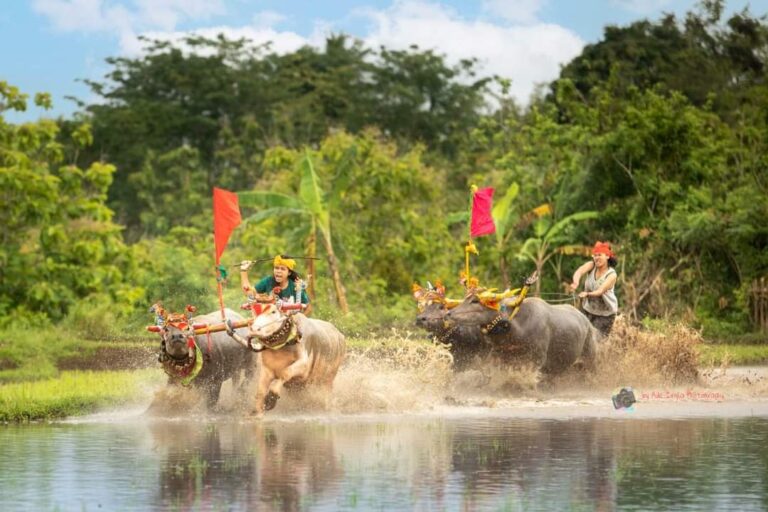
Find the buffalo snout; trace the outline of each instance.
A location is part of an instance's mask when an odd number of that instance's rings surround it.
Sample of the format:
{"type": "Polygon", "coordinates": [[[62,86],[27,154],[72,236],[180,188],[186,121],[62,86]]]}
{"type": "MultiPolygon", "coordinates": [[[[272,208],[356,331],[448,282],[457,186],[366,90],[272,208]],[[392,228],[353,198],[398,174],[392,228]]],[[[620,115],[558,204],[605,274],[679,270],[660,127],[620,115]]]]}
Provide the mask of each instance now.
{"type": "Polygon", "coordinates": [[[181,343],[185,343],[186,341],[186,337],[182,334],[174,334],[169,337],[168,342],[171,344],[181,343]]]}

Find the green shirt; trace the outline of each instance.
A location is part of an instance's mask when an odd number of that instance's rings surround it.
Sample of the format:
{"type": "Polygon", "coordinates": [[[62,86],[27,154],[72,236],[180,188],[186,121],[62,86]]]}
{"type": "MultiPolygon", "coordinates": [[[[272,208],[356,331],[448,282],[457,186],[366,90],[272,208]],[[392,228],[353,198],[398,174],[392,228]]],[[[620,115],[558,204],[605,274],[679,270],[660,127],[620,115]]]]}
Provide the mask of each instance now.
{"type": "MultiPolygon", "coordinates": [[[[267,276],[262,279],[255,285],[254,289],[259,293],[270,293],[278,284],[273,276],[267,276]]],[[[289,280],[288,285],[285,289],[281,290],[278,296],[282,299],[287,300],[296,296],[296,285],[294,281],[289,280]]],[[[309,298],[307,295],[306,290],[301,290],[301,304],[309,304],[309,298]]]]}

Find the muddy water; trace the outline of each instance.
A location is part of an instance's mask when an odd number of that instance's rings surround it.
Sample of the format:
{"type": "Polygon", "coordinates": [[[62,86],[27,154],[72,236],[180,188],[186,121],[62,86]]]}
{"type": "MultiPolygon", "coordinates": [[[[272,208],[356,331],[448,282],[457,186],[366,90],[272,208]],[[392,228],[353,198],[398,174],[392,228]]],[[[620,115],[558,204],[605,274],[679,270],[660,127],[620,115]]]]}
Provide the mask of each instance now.
{"type": "Polygon", "coordinates": [[[588,379],[578,372],[537,387],[535,371],[487,366],[453,375],[442,354],[406,345],[377,354],[352,355],[338,377],[330,404],[312,395],[284,397],[263,420],[253,419],[227,385],[220,412],[204,415],[195,412],[194,397],[178,391],[157,390],[141,408],[109,412],[48,424],[0,427],[0,510],[523,510],[768,510],[768,382],[766,368],[709,370],[693,383],[672,386],[656,375],[638,373],[615,380],[611,370],[588,379]],[[611,397],[617,384],[632,386],[639,401],[630,410],[613,408],[611,397]]]}

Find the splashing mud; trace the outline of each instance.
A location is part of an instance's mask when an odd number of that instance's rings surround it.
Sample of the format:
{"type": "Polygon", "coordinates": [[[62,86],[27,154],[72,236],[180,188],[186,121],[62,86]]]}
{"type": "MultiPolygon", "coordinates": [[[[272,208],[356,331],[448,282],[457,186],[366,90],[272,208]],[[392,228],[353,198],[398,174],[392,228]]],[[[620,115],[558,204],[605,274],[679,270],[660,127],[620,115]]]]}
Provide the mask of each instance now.
{"type": "Polygon", "coordinates": [[[631,379],[639,384],[650,385],[677,385],[699,382],[699,361],[696,346],[702,342],[699,332],[680,324],[672,325],[667,332],[656,332],[644,330],[630,324],[623,317],[619,317],[608,339],[604,341],[599,353],[597,378],[593,380],[593,384],[604,383],[610,385],[622,385],[622,380],[631,379]]]}
{"type": "MultiPolygon", "coordinates": [[[[619,318],[610,337],[600,347],[596,368],[591,371],[576,367],[558,376],[543,376],[531,366],[511,366],[491,358],[475,360],[464,372],[453,372],[451,354],[444,346],[428,343],[412,334],[393,331],[391,335],[367,341],[365,349],[351,349],[335,381],[333,396],[327,397],[318,389],[308,388],[299,393],[286,390],[276,409],[266,414],[268,418],[285,418],[308,414],[370,414],[439,411],[466,407],[497,408],[600,406],[605,409],[615,388],[631,386],[640,398],[662,402],[703,401],[768,400],[768,382],[766,368],[757,368],[750,372],[739,369],[717,368],[700,368],[696,347],[701,341],[699,332],[681,325],[673,326],[665,332],[648,331],[631,325],[619,318]]],[[[164,387],[156,392],[147,414],[152,416],[171,417],[204,410],[201,394],[193,389],[177,387],[164,387]]],[[[248,416],[255,394],[254,386],[236,390],[226,381],[222,390],[219,407],[208,415],[248,416]]]]}

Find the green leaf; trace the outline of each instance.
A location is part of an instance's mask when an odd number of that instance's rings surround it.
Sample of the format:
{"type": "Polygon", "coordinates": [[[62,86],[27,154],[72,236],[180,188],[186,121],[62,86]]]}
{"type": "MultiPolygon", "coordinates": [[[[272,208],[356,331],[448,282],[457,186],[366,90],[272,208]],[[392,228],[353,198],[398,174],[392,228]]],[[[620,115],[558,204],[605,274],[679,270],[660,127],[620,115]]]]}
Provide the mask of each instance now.
{"type": "Polygon", "coordinates": [[[446,218],[446,224],[450,226],[459,223],[465,223],[469,222],[470,216],[470,212],[466,211],[455,212],[448,214],[446,218]]]}
{"type": "Polygon", "coordinates": [[[502,244],[507,232],[510,213],[510,208],[514,199],[516,198],[519,192],[519,186],[517,182],[513,182],[508,188],[503,198],[495,204],[492,210],[492,216],[495,222],[497,243],[502,244]]]}
{"type": "Polygon", "coordinates": [[[589,219],[593,219],[598,217],[598,212],[594,211],[584,211],[582,212],[578,212],[571,215],[567,216],[556,223],[549,229],[544,237],[545,241],[549,241],[555,239],[566,227],[572,223],[589,219]]]}
{"type": "Polygon", "coordinates": [[[274,207],[261,210],[255,214],[245,219],[245,223],[260,223],[272,218],[288,216],[302,216],[309,215],[309,212],[305,209],[286,208],[280,207],[274,207]]]}
{"type": "Polygon", "coordinates": [[[303,206],[295,196],[291,196],[279,193],[262,191],[246,191],[242,192],[237,192],[239,205],[242,206],[257,208],[280,208],[303,209],[303,206]]]}
{"type": "Polygon", "coordinates": [[[301,175],[301,181],[299,191],[299,196],[305,208],[314,215],[317,220],[318,226],[326,238],[330,238],[330,217],[328,211],[325,207],[323,200],[323,194],[309,154],[307,153],[300,163],[301,175]]]}

